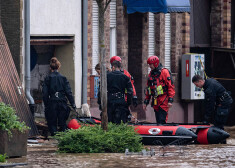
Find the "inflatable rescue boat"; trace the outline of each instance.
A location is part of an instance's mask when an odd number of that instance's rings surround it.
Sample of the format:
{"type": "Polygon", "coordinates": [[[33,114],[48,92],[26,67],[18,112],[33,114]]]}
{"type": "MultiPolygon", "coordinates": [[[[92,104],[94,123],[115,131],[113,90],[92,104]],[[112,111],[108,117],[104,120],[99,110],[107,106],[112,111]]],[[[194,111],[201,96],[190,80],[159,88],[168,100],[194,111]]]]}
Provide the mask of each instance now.
{"type": "MultiPolygon", "coordinates": [[[[223,130],[219,129],[219,128],[208,125],[178,124],[172,123],[161,125],[154,123],[129,123],[129,125],[134,126],[138,133],[142,136],[142,140],[143,144],[148,145],[180,145],[193,143],[198,144],[216,144],[221,143],[227,139],[230,135],[226,132],[223,130]]],[[[81,127],[81,123],[84,123],[92,125],[95,124],[99,124],[101,123],[100,119],[93,117],[81,117],[76,119],[72,119],[68,124],[68,128],[71,129],[77,129],[81,127]]]]}

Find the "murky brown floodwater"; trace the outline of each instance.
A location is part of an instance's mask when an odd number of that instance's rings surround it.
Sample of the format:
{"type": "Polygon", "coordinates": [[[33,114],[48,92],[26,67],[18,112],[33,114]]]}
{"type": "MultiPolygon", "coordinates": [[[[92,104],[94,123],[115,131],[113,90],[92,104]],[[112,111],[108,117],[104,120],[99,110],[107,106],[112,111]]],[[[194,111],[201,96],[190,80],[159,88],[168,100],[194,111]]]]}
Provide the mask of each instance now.
{"type": "Polygon", "coordinates": [[[174,146],[164,149],[166,155],[162,156],[162,150],[159,151],[160,147],[156,146],[153,147],[156,153],[156,156],[149,156],[135,155],[125,156],[125,154],[112,154],[108,153],[100,154],[62,154],[56,153],[56,148],[52,141],[41,146],[28,147],[28,153],[27,157],[11,159],[8,159],[8,162],[23,162],[29,164],[25,166],[17,166],[20,167],[30,167],[37,168],[41,167],[50,168],[63,168],[67,167],[71,168],[86,167],[100,167],[104,168],[117,167],[161,167],[165,168],[172,167],[176,168],[181,167],[185,168],[196,167],[206,167],[210,168],[221,167],[235,167],[235,127],[230,127],[225,129],[230,133],[231,137],[227,140],[227,144],[209,145],[189,145],[184,147],[174,146]]]}

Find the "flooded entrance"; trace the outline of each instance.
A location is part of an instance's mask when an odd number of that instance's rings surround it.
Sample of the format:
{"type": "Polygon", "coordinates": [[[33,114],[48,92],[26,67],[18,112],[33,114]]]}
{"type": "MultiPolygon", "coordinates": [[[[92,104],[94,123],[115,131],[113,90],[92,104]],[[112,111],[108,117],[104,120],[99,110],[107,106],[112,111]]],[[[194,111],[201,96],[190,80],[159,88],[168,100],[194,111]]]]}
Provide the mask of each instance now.
{"type": "MultiPolygon", "coordinates": [[[[27,166],[17,166],[20,167],[51,167],[49,168],[64,167],[74,168],[83,167],[100,167],[104,168],[117,167],[162,167],[166,168],[171,167],[182,167],[186,168],[197,167],[235,167],[235,127],[230,127],[225,129],[230,133],[231,137],[227,140],[227,144],[205,145],[172,146],[164,148],[164,157],[163,154],[163,149],[159,146],[151,146],[154,149],[156,154],[154,156],[130,155],[127,156],[123,153],[114,154],[110,153],[86,154],[64,154],[56,153],[57,148],[55,143],[51,140],[43,145],[33,146],[28,146],[28,152],[27,157],[11,159],[8,159],[8,162],[14,162],[27,163],[27,166]]],[[[149,148],[150,146],[146,146],[149,148]]]]}

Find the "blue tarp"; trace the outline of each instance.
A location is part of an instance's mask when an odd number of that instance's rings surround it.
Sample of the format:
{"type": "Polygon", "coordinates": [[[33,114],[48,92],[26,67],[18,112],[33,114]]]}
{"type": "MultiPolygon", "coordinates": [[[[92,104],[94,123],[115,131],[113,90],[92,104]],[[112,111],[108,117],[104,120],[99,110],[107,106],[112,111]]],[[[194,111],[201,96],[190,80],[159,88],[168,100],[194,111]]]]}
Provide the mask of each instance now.
{"type": "Polygon", "coordinates": [[[127,13],[129,14],[137,12],[145,13],[146,12],[150,12],[157,13],[161,12],[163,13],[167,13],[167,9],[166,0],[123,0],[123,6],[124,4],[127,8],[127,13]]]}
{"type": "Polygon", "coordinates": [[[127,8],[127,13],[129,14],[137,12],[145,13],[146,12],[158,13],[177,12],[190,12],[190,4],[189,0],[123,0],[123,6],[124,4],[127,8]]]}

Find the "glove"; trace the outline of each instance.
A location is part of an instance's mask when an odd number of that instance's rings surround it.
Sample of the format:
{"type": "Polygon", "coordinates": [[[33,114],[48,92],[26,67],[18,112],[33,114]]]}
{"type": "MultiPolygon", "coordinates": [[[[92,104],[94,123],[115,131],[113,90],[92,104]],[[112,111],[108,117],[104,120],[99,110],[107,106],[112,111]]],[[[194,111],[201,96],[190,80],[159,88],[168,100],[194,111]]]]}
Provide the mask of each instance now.
{"type": "Polygon", "coordinates": [[[76,108],[76,105],[74,104],[73,103],[72,107],[75,111],[76,108]]]}
{"type": "Polygon", "coordinates": [[[209,122],[205,120],[201,122],[203,123],[201,124],[205,125],[209,125],[209,122]]]}
{"type": "Polygon", "coordinates": [[[145,105],[147,106],[149,104],[149,100],[145,99],[144,102],[145,105]]]}
{"type": "Polygon", "coordinates": [[[127,105],[130,106],[131,104],[131,96],[128,96],[127,94],[127,105]]]}
{"type": "Polygon", "coordinates": [[[132,103],[134,107],[137,107],[138,103],[138,100],[136,96],[135,95],[132,99],[132,103]]]}
{"type": "Polygon", "coordinates": [[[173,98],[169,98],[168,101],[169,103],[173,103],[173,98]]]}
{"type": "Polygon", "coordinates": [[[127,121],[131,121],[132,116],[131,112],[127,117],[127,121]]]}

